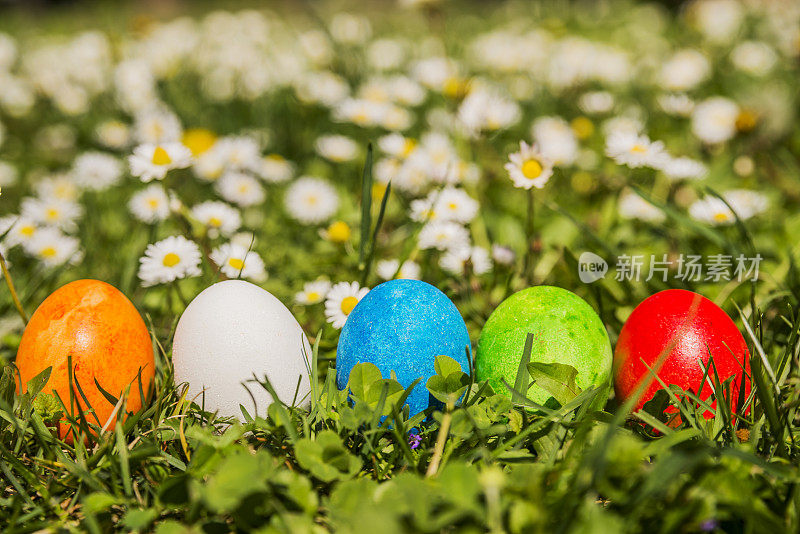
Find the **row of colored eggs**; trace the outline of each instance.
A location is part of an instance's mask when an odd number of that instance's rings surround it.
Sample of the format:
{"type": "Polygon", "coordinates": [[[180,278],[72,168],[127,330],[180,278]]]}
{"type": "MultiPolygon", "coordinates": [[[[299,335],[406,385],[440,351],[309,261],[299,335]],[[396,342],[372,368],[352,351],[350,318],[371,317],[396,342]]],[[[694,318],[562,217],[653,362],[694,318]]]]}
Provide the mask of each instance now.
{"type": "MultiPolygon", "coordinates": [[[[531,362],[570,364],[577,370],[576,383],[582,388],[610,386],[613,367],[617,396],[628,399],[644,379],[650,381],[634,407],[640,408],[662,385],[651,376],[656,371],[662,382],[700,391],[711,355],[721,382],[732,376],[730,399],[736,399],[743,384],[747,395],[747,345],[732,320],[714,303],[690,291],[666,290],[647,299],[634,310],[621,331],[614,356],[603,323],[588,303],[569,291],[557,287],[537,286],[518,292],[499,305],[482,329],[475,358],[476,379],[489,381],[495,391],[510,393],[505,384],[514,385],[529,333],[533,337],[528,349],[531,362]]],[[[286,403],[305,403],[310,392],[309,371],[311,349],[301,327],[288,309],[269,292],[245,281],[224,281],[207,288],[188,305],[177,326],[172,349],[176,383],[188,383],[188,396],[209,411],[241,418],[240,404],[252,414],[254,406],[262,410],[272,399],[258,382],[267,377],[277,396],[286,403]]],[[[142,405],[139,391],[148,391],[154,375],[153,344],[147,328],[132,303],[113,286],[94,280],[79,280],[58,289],[41,304],[26,327],[16,358],[22,385],[48,367],[52,368],[44,393],[56,392],[67,407],[73,401],[85,409],[84,395],[94,409],[89,421],[111,429],[115,410],[103,392],[127,396],[126,412],[137,411],[142,405]],[[80,392],[69,393],[70,381],[80,384],[80,392]]],[[[337,350],[337,386],[343,390],[356,363],[372,362],[387,378],[393,374],[405,388],[420,377],[423,381],[407,397],[411,415],[426,409],[432,401],[423,383],[434,374],[435,356],[450,355],[468,373],[471,350],[466,324],[453,303],[438,289],[422,281],[394,280],[375,287],[353,308],[342,331],[337,350]]],[[[524,394],[543,405],[551,395],[534,383],[524,394]]]]}

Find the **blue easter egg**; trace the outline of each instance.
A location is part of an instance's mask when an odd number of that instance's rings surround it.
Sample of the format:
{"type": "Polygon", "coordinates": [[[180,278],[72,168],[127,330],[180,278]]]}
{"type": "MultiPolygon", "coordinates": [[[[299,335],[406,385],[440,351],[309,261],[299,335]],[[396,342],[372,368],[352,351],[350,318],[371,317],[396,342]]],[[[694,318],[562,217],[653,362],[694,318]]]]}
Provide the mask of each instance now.
{"type": "Polygon", "coordinates": [[[412,391],[407,401],[412,416],[437,403],[424,386],[429,378],[435,375],[435,357],[445,354],[457,361],[465,373],[469,373],[468,350],[471,358],[470,340],[465,323],[454,303],[436,287],[421,281],[404,279],[388,281],[372,289],[352,310],[341,332],[337,349],[337,385],[340,390],[346,389],[350,373],[356,364],[366,362],[376,365],[384,378],[390,378],[393,370],[399,383],[407,388],[418,378],[423,378],[412,391]]]}

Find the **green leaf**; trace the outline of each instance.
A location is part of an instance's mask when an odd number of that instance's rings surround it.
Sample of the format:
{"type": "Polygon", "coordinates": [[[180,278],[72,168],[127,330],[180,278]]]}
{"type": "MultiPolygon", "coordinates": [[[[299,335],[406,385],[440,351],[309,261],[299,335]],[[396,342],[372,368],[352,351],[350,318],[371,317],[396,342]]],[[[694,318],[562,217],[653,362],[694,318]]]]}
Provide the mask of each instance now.
{"type": "Polygon", "coordinates": [[[232,449],[232,454],[221,461],[215,468],[213,473],[202,482],[197,484],[196,489],[203,500],[208,509],[218,513],[229,513],[235,511],[246,497],[267,490],[267,482],[275,470],[274,461],[266,451],[261,450],[253,454],[248,449],[232,449]]]}
{"type": "Polygon", "coordinates": [[[104,511],[108,509],[113,505],[118,504],[118,498],[111,494],[100,492],[96,492],[90,494],[83,498],[83,506],[88,514],[96,514],[104,511]]]}
{"type": "Polygon", "coordinates": [[[383,406],[381,408],[381,415],[386,416],[391,415],[392,407],[398,403],[402,397],[405,390],[401,384],[395,380],[389,379],[381,379],[374,382],[369,386],[365,400],[368,405],[374,410],[380,408],[378,407],[385,390],[385,397],[383,406]]]}
{"type": "Polygon", "coordinates": [[[351,371],[348,381],[348,386],[354,399],[364,401],[368,399],[369,390],[373,383],[382,379],[381,373],[377,366],[368,362],[363,362],[355,365],[351,371]]]}
{"type": "Polygon", "coordinates": [[[30,395],[31,398],[35,398],[43,389],[47,383],[52,370],[52,366],[45,369],[27,382],[27,388],[26,392],[30,395]]]}
{"type": "Polygon", "coordinates": [[[440,355],[435,358],[435,366],[434,366],[436,374],[445,377],[451,374],[451,373],[462,372],[462,369],[459,363],[451,357],[444,355],[440,355]]]}
{"type": "Polygon", "coordinates": [[[577,385],[576,380],[578,372],[573,366],[559,363],[549,363],[533,362],[528,364],[527,368],[534,383],[552,395],[555,400],[559,402],[562,406],[579,395],[582,391],[577,385]]]}
{"type": "Polygon", "coordinates": [[[367,253],[367,247],[370,239],[371,219],[372,191],[373,182],[372,163],[373,151],[371,142],[367,149],[367,153],[362,175],[361,221],[360,230],[359,259],[359,264],[363,269],[367,253]]]}
{"type": "Polygon", "coordinates": [[[151,508],[147,509],[131,509],[125,514],[121,523],[131,531],[142,531],[146,529],[158,515],[158,510],[151,508]]]}
{"type": "Polygon", "coordinates": [[[42,419],[46,424],[51,425],[55,423],[62,418],[63,414],[61,404],[56,397],[48,393],[40,393],[35,398],[33,402],[33,407],[35,411],[42,419]]]}
{"type": "Polygon", "coordinates": [[[362,464],[361,459],[353,455],[344,447],[339,436],[334,431],[326,430],[316,435],[316,440],[304,439],[297,444],[295,451],[298,463],[315,477],[324,482],[349,479],[356,475],[361,468],[362,464]]]}
{"type": "Polygon", "coordinates": [[[527,333],[523,353],[521,356],[515,381],[512,396],[516,402],[521,403],[521,399],[516,398],[517,397],[516,392],[518,392],[524,396],[527,392],[530,384],[530,380],[531,376],[528,370],[528,365],[530,361],[530,357],[532,350],[534,336],[531,332],[527,333]]]}
{"type": "Polygon", "coordinates": [[[466,391],[470,384],[470,380],[468,375],[462,371],[461,366],[453,359],[447,356],[436,356],[435,365],[435,370],[437,374],[429,378],[426,383],[426,387],[432,396],[441,402],[451,407],[457,402],[466,391]]]}

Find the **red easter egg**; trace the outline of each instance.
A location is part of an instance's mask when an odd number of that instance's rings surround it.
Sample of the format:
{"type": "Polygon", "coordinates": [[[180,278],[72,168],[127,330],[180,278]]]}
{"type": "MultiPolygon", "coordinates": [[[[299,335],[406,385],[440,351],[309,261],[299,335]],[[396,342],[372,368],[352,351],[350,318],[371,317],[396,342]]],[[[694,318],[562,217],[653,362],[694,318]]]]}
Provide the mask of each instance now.
{"type": "MultiPolygon", "coordinates": [[[[701,392],[700,398],[706,400],[712,393],[710,384],[704,380],[704,368],[708,369],[711,356],[721,383],[734,375],[730,388],[730,408],[735,411],[742,383],[743,369],[749,377],[749,354],[745,340],[732,319],[716,304],[699,294],[684,290],[673,289],[660,292],[646,299],[635,308],[621,330],[614,354],[614,373],[616,394],[623,402],[633,395],[643,379],[651,382],[633,410],[640,410],[663,386],[652,375],[648,367],[667,385],[676,385],[688,391],[701,392]]],[[[750,393],[750,380],[744,379],[744,398],[750,393]]],[[[708,410],[703,416],[710,418],[714,415],[708,410]]],[[[709,375],[713,383],[713,370],[709,370],[709,375]]]]}

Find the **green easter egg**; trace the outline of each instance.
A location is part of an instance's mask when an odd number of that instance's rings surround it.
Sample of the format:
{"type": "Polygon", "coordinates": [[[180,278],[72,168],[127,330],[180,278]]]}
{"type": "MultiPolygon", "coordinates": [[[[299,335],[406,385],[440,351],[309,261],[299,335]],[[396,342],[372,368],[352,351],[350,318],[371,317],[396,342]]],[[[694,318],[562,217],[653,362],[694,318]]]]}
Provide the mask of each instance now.
{"type": "MultiPolygon", "coordinates": [[[[511,397],[511,392],[503,383],[503,378],[513,388],[524,352],[527,333],[534,335],[530,362],[569,364],[577,370],[576,384],[583,390],[598,386],[604,389],[598,396],[594,407],[601,407],[605,403],[612,370],[612,351],[608,335],[604,325],[599,317],[588,303],[570,291],[558,287],[546,286],[536,286],[519,291],[501,303],[489,317],[480,335],[476,356],[476,376],[479,381],[488,379],[495,392],[501,392],[511,397]]],[[[552,405],[552,395],[535,383],[527,390],[527,397],[542,405],[552,405]]]]}

